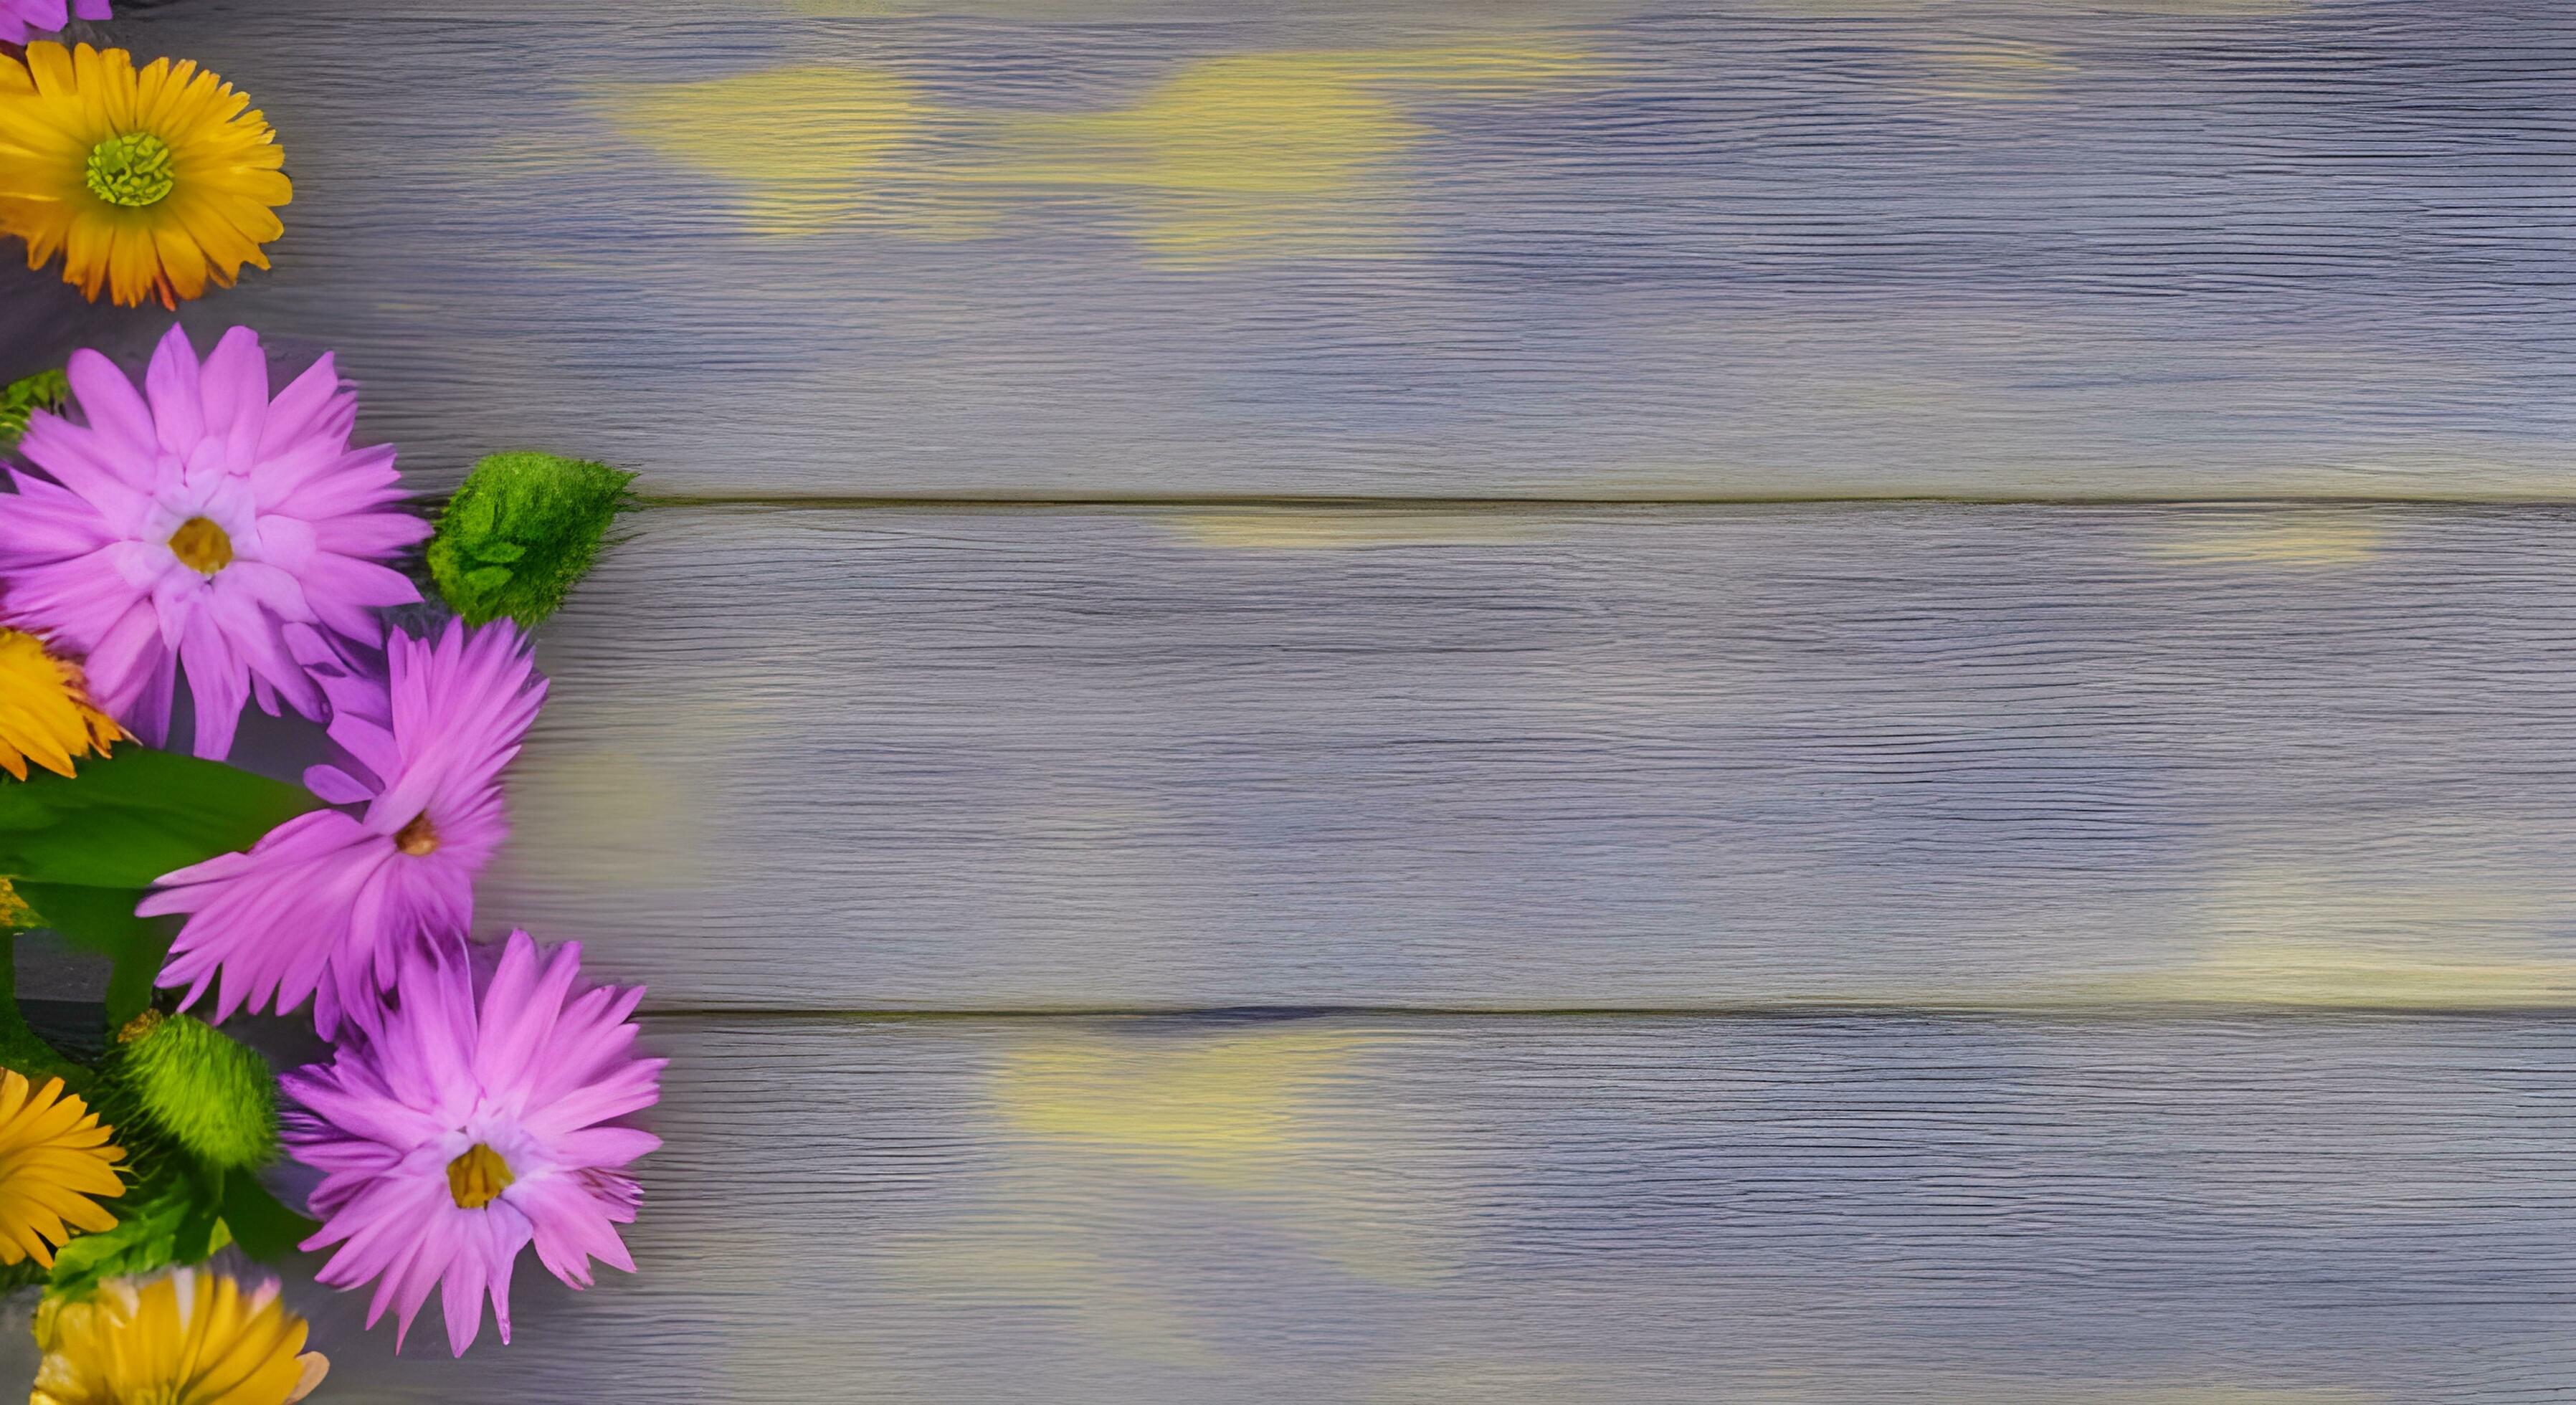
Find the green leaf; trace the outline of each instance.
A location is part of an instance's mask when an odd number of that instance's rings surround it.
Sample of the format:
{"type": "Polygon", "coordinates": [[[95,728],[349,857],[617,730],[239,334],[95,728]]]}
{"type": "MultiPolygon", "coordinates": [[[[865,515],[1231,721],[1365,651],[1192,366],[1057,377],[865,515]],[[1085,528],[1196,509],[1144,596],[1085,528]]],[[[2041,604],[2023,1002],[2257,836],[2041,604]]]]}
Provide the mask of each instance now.
{"type": "Polygon", "coordinates": [[[103,1279],[152,1273],[168,1266],[200,1263],[231,1242],[212,1187],[193,1177],[175,1181],[150,1197],[132,1205],[116,1199],[105,1203],[120,1220],[111,1230],[75,1237],[58,1252],[48,1295],[72,1300],[87,1297],[103,1279]]]}
{"type": "Polygon", "coordinates": [[[118,746],[111,756],[81,760],[73,778],[36,770],[27,780],[0,782],[0,874],[12,878],[41,913],[46,905],[25,890],[31,884],[135,890],[147,887],[162,875],[226,852],[245,849],[283,821],[321,807],[321,801],[301,789],[217,762],[130,745],[118,746]]]}
{"type": "Polygon", "coordinates": [[[15,885],[43,923],[71,945],[106,956],[114,963],[106,998],[108,1023],[113,1027],[133,1018],[151,1003],[155,981],[179,925],[176,918],[140,918],[133,913],[145,890],[23,883],[15,885]]]}
{"type": "Polygon", "coordinates": [[[108,756],[83,759],[71,778],[37,770],[24,781],[0,781],[0,869],[39,922],[78,946],[106,955],[116,964],[108,994],[108,1018],[119,1024],[145,1009],[177,924],[170,919],[138,919],[133,909],[161,875],[252,844],[285,820],[320,807],[319,800],[298,788],[215,762],[128,744],[108,756]]]}
{"type": "Polygon", "coordinates": [[[494,540],[478,544],[471,549],[475,559],[481,562],[505,565],[519,560],[526,555],[526,548],[518,543],[502,540],[494,540]]]}
{"type": "Polygon", "coordinates": [[[14,951],[16,932],[0,933],[0,1067],[11,1069],[39,1084],[52,1077],[62,1077],[67,1087],[76,1092],[86,1091],[90,1081],[88,1072],[64,1057],[28,1025],[15,997],[14,951]]]}
{"type": "Polygon", "coordinates": [[[291,1210],[277,1199],[251,1171],[234,1171],[224,1177],[220,1212],[232,1238],[251,1258],[270,1263],[291,1255],[302,1241],[320,1230],[319,1224],[291,1210]]]}

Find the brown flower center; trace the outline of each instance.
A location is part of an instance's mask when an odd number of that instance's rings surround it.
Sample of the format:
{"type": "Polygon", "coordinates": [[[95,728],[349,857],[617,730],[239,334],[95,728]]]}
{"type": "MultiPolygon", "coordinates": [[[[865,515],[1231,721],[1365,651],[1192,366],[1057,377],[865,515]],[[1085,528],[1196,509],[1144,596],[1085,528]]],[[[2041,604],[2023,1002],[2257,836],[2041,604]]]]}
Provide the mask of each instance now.
{"type": "Polygon", "coordinates": [[[425,810],[416,816],[398,831],[394,838],[400,853],[415,857],[428,855],[440,847],[440,840],[425,810]]]}
{"type": "Polygon", "coordinates": [[[459,1208],[478,1209],[486,1207],[514,1182],[515,1177],[505,1160],[487,1144],[477,1143],[448,1164],[447,1176],[454,1202],[459,1208]]]}
{"type": "Polygon", "coordinates": [[[168,546],[182,564],[210,578],[229,565],[235,557],[229,534],[218,524],[205,516],[195,516],[183,522],[168,540],[168,546]]]}

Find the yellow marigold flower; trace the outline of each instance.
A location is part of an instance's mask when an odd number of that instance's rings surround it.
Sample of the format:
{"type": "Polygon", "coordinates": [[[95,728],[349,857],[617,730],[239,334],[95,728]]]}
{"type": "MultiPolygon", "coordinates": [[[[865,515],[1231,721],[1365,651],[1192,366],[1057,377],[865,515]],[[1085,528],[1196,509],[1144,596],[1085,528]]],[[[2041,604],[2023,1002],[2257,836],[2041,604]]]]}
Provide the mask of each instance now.
{"type": "Polygon", "coordinates": [[[117,1220],[91,1198],[121,1196],[125,1189],[113,1166],[125,1153],[109,1143],[111,1129],[101,1125],[79,1096],[65,1094],[61,1079],[50,1079],[38,1090],[19,1072],[0,1069],[0,1264],[16,1264],[29,1257],[49,1267],[54,1263],[53,1247],[69,1240],[71,1229],[97,1232],[113,1228],[117,1220]]]}
{"type": "Polygon", "coordinates": [[[105,754],[111,743],[125,736],[116,721],[89,701],[78,666],[50,655],[34,635],[0,627],[0,767],[19,780],[26,779],[29,759],[61,776],[73,775],[73,759],[94,752],[105,754]]]}
{"type": "Polygon", "coordinates": [[[6,940],[5,934],[41,925],[40,920],[31,907],[16,891],[12,882],[4,877],[0,877],[0,940],[6,940]]]}
{"type": "Polygon", "coordinates": [[[29,1405],[285,1405],[305,1398],[324,1377],[329,1363],[320,1353],[302,1353],[308,1324],[280,1304],[274,1281],[250,1286],[211,1271],[177,1269],[153,1280],[111,1280],[85,1301],[48,1301],[38,1309],[34,1331],[43,1357],[29,1405]]]}
{"type": "Polygon", "coordinates": [[[64,254],[64,278],[95,302],[104,286],[119,306],[137,306],[150,296],[167,307],[202,294],[208,282],[230,287],[244,264],[269,267],[262,247],[284,231],[274,211],[292,198],[273,130],[242,94],[190,61],[157,60],[137,71],[127,50],[30,44],[23,63],[0,56],[0,232],[24,239],[31,268],[42,269],[58,250],[64,254]]]}

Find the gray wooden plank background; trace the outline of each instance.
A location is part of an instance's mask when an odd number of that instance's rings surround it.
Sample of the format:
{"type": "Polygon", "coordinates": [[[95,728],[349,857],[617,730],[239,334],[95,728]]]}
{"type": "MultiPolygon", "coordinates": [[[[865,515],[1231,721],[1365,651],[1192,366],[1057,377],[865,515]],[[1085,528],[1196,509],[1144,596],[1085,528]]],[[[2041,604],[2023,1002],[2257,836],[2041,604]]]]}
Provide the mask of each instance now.
{"type": "Polygon", "coordinates": [[[585,941],[663,1007],[1044,1008],[1337,1003],[1461,1006],[1700,1006],[1805,1000],[1977,1004],[2150,1000],[2564,1006],[2576,992],[2576,546],[2556,515],[2521,511],[1745,507],[1563,513],[651,510],[540,643],[555,691],[511,785],[518,834],[483,893],[482,919],[585,941]]]}
{"type": "MultiPolygon", "coordinates": [[[[903,0],[394,0],[179,0],[111,29],[146,51],[198,56],[250,90],[279,124],[297,188],[275,274],[189,309],[189,322],[338,347],[369,390],[370,425],[437,483],[486,450],[526,443],[619,460],[673,494],[1795,496],[2564,495],[2571,476],[2569,112],[2576,15],[2555,0],[1978,0],[1744,0],[1678,9],[1602,0],[1533,5],[903,0]]],[[[0,339],[13,363],[59,359],[60,335],[0,339]]],[[[113,335],[137,344],[166,318],[133,313],[113,335]]]]}
{"type": "MultiPolygon", "coordinates": [[[[530,443],[628,464],[671,504],[651,510],[542,643],[555,696],[512,781],[518,836],[483,892],[486,922],[586,940],[602,975],[648,982],[671,1075],[632,1278],[577,1296],[522,1274],[519,1343],[447,1362],[431,1321],[402,1363],[349,1297],[295,1288],[340,1366],[330,1398],[399,1401],[2058,1401],[2222,1405],[2530,1401],[2576,1387],[2576,1070],[2566,1055],[2576,933],[2576,557],[2562,507],[1601,506],[1622,498],[2556,498],[2570,483],[2570,12],[2543,0],[1739,0],[1677,12],[1616,0],[1517,5],[936,0],[392,0],[134,0],[105,34],[216,66],[278,120],[299,190],[275,273],[186,310],[197,331],[251,322],[290,364],[334,346],[419,483],[436,490],[485,450],[530,443]],[[1761,1016],[876,1017],[825,1012],[1316,1006],[1759,1008],[1761,1016]]],[[[97,311],[16,270],[0,275],[0,376],[150,344],[167,315],[97,311]]],[[[28,988],[78,996],[97,972],[39,950],[28,988]]]]}
{"type": "Polygon", "coordinates": [[[518,1286],[517,1342],[448,1359],[432,1313],[399,1363],[386,1332],[359,1336],[360,1297],[315,1298],[339,1399],[396,1401],[1057,1402],[2117,1402],[2121,1405],[2428,1405],[2549,1399],[2576,1375],[2576,1076],[2563,1019],[2370,1017],[2086,1022],[1870,1019],[661,1020],[648,1036],[675,1060],[634,1243],[642,1273],[575,1295],[530,1268],[518,1286]]]}

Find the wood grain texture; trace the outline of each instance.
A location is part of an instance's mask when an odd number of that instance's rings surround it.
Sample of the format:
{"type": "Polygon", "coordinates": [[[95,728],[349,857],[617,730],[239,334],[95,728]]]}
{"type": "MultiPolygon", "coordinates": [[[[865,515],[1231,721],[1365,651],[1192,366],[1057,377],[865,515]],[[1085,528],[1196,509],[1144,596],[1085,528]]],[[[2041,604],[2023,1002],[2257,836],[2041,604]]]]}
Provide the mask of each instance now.
{"type": "Polygon", "coordinates": [[[540,641],[554,693],[511,780],[516,836],[483,888],[481,919],[586,942],[660,1007],[1043,1009],[1342,1004],[1660,1007],[1845,1001],[1982,1005],[2188,1000],[2425,1006],[2568,1005],[2576,988],[2576,542],[2554,516],[2519,512],[1814,507],[1479,513],[977,513],[708,509],[650,511],[540,641]]]}
{"type": "MultiPolygon", "coordinates": [[[[1680,10],[1602,0],[1523,5],[832,0],[378,0],[170,0],[107,30],[147,52],[197,56],[246,86],[280,126],[297,192],[275,273],[187,311],[201,332],[248,321],[298,357],[330,344],[367,388],[370,427],[436,483],[484,451],[527,443],[624,461],[673,494],[1640,496],[2566,495],[2575,418],[2566,147],[2576,15],[2553,0],[1991,0],[1744,0],[1680,10]]],[[[60,292],[1,314],[0,358],[33,367],[63,350],[60,292]]],[[[167,319],[132,313],[87,335],[132,350],[167,319]]]]}
{"type": "Polygon", "coordinates": [[[335,1364],[330,1399],[429,1402],[1392,1402],[2109,1402],[2113,1405],[2437,1405],[2553,1399],[2576,1389],[2576,1077],[2562,1020],[2344,1018],[2063,1023],[1949,1019],[1635,1020],[657,1021],[647,1036],[675,1060],[634,1244],[642,1274],[574,1295],[528,1265],[516,1289],[516,1341],[447,1360],[432,1310],[399,1363],[386,1331],[360,1335],[361,1298],[301,1295],[335,1364]]]}

